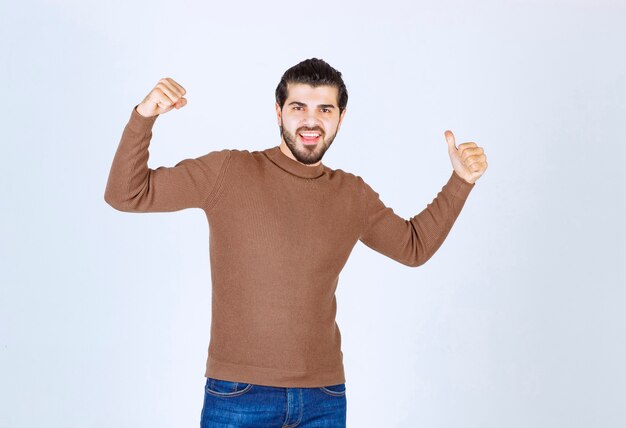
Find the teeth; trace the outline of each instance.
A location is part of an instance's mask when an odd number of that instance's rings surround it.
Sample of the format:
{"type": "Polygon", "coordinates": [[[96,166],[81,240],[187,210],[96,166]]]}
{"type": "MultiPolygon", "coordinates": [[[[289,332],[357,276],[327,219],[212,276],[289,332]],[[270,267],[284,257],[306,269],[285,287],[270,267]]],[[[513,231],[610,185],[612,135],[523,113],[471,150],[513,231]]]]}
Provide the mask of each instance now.
{"type": "Polygon", "coordinates": [[[304,137],[317,137],[321,134],[316,134],[304,133],[299,134],[302,135],[304,137]]]}

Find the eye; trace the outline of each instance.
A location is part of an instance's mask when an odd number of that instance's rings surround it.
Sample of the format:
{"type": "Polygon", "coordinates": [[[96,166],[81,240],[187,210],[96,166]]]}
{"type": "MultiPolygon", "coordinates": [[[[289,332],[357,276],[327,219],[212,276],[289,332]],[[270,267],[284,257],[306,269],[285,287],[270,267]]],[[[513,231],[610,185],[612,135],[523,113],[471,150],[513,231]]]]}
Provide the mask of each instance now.
{"type": "Polygon", "coordinates": [[[295,110],[303,108],[300,106],[294,106],[293,109],[295,110]]]}
{"type": "Polygon", "coordinates": [[[327,108],[323,108],[322,111],[324,111],[326,114],[326,112],[330,112],[331,111],[327,108]]]}

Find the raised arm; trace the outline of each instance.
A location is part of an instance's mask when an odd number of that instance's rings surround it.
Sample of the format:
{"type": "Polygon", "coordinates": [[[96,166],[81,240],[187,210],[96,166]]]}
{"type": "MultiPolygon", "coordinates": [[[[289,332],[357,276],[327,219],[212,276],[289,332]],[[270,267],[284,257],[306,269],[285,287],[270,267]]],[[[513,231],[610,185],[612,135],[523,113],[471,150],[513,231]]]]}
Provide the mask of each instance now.
{"type": "Polygon", "coordinates": [[[448,181],[430,204],[422,211],[409,220],[403,218],[394,213],[393,209],[386,206],[380,199],[378,193],[362,180],[363,191],[365,196],[365,222],[364,229],[360,237],[361,242],[376,251],[398,262],[408,266],[415,267],[422,265],[439,249],[452,227],[462,208],[471,190],[476,185],[466,181],[453,171],[448,181]]]}
{"type": "Polygon", "coordinates": [[[230,158],[230,150],[213,151],[194,159],[189,158],[181,161],[173,167],[162,166],[155,169],[148,168],[149,153],[148,149],[152,135],[152,128],[157,118],[175,108],[180,109],[187,105],[186,91],[179,83],[169,77],[161,79],[143,100],[133,108],[130,118],[124,130],[112,163],[105,191],[104,198],[107,203],[120,211],[135,212],[157,212],[176,211],[187,208],[205,208],[219,189],[224,170],[230,158]]]}
{"type": "Polygon", "coordinates": [[[202,208],[209,204],[218,189],[221,178],[230,156],[230,150],[213,151],[194,159],[184,159],[172,167],[161,166],[155,169],[148,168],[149,152],[148,148],[152,135],[152,127],[158,116],[144,117],[137,110],[135,106],[125,127],[112,163],[104,195],[105,201],[117,210],[128,212],[165,212],[176,211],[187,208],[202,208]]]}

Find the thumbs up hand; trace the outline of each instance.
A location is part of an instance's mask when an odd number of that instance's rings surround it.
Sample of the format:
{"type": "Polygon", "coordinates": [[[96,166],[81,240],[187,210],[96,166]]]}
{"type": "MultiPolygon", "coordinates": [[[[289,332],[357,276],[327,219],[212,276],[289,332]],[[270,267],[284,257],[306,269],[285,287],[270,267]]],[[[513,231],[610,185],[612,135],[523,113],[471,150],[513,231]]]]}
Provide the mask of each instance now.
{"type": "Polygon", "coordinates": [[[462,143],[457,148],[454,135],[450,130],[446,130],[444,134],[448,144],[448,151],[454,171],[467,182],[472,184],[480,177],[481,177],[487,168],[486,156],[483,149],[472,142],[462,143]]]}

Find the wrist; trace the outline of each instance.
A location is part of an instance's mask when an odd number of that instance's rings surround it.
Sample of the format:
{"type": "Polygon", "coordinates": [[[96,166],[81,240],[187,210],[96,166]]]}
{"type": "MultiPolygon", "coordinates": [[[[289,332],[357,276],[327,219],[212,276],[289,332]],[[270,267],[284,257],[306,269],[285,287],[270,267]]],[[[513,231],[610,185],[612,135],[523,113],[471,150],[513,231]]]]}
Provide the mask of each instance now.
{"type": "Polygon", "coordinates": [[[142,116],[146,118],[152,118],[158,115],[151,115],[150,112],[145,111],[145,110],[142,103],[139,104],[135,106],[135,110],[142,116]]]}

